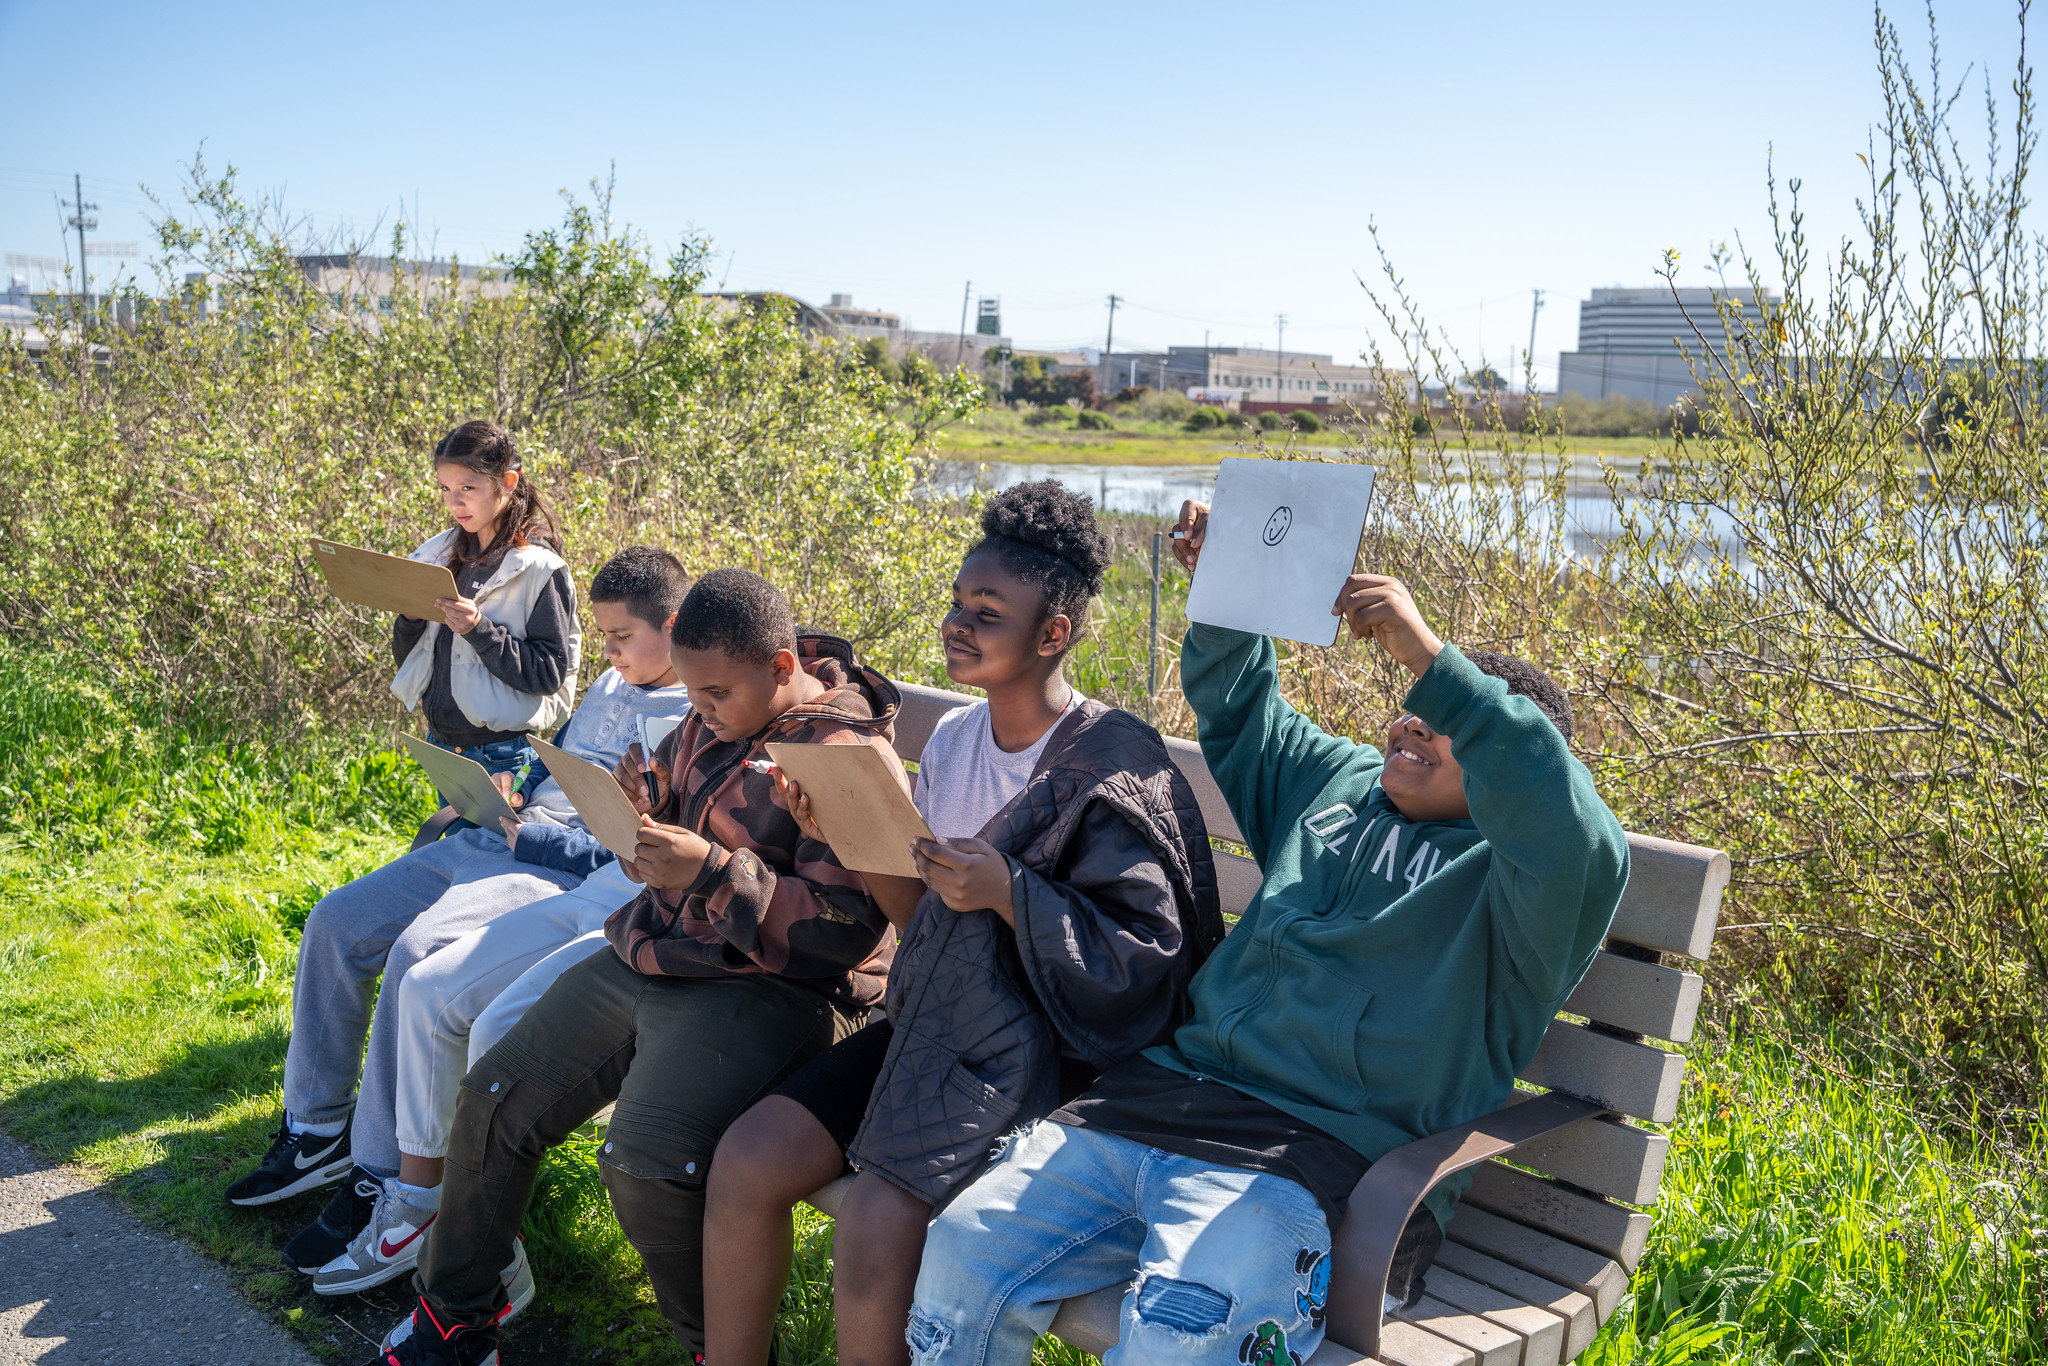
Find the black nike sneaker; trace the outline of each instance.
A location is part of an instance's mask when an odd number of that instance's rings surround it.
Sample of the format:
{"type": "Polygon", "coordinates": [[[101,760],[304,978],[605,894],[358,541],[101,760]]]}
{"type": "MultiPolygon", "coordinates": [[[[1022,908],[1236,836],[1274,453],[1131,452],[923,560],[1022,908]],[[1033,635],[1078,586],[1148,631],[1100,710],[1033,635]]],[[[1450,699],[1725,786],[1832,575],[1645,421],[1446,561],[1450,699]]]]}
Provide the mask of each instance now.
{"type": "Polygon", "coordinates": [[[228,1187],[226,1197],[231,1205],[246,1207],[271,1204],[343,1178],[352,1166],[347,1125],[338,1135],[292,1134],[282,1119],[278,1132],[256,1170],[228,1187]]]}
{"type": "Polygon", "coordinates": [[[378,1354],[365,1366],[499,1366],[497,1319],[484,1327],[442,1326],[422,1297],[413,1314],[388,1336],[378,1354]]]}
{"type": "Polygon", "coordinates": [[[344,1253],[370,1222],[383,1183],[363,1167],[353,1168],[316,1219],[303,1228],[284,1247],[282,1252],[287,1264],[305,1274],[312,1275],[344,1253]]]}

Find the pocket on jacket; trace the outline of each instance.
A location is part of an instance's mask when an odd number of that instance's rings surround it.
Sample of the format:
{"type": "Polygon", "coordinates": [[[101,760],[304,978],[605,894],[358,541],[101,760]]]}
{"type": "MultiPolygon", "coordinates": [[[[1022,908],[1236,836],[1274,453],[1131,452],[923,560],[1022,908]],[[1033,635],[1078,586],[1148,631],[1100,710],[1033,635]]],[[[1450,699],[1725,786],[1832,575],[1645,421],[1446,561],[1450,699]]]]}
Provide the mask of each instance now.
{"type": "MultiPolygon", "coordinates": [[[[1284,1074],[1293,1085],[1287,1087],[1318,1106],[1347,1112],[1356,1111],[1367,1093],[1359,1058],[1359,1031],[1374,994],[1371,989],[1331,971],[1328,962],[1281,947],[1278,951],[1281,973],[1261,1011],[1271,1023],[1270,1031],[1249,1020],[1243,1033],[1266,1034],[1264,1042],[1250,1046],[1268,1059],[1288,1059],[1284,1074]]],[[[1246,1057],[1247,1042],[1242,1033],[1233,1040],[1233,1051],[1246,1057]]]]}
{"type": "Polygon", "coordinates": [[[977,1142],[991,1142],[1008,1128],[1022,1107],[1022,1099],[1008,1096],[979,1078],[959,1056],[955,1054],[941,1086],[942,1103],[949,1133],[960,1150],[968,1150],[977,1142]]]}

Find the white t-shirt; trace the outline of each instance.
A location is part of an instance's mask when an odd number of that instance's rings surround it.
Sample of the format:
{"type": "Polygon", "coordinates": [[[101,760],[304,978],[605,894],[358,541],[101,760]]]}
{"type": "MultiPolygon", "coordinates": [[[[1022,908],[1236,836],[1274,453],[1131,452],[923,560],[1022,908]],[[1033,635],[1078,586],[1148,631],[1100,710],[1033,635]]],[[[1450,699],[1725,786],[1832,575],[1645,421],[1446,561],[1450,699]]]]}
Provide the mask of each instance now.
{"type": "Polygon", "coordinates": [[[917,808],[935,835],[942,838],[977,838],[989,820],[1026,786],[1046,745],[1061,721],[1085,699],[1076,690],[1056,720],[1033,745],[1012,754],[1001,749],[994,739],[989,707],[985,699],[948,712],[939,720],[920,757],[914,800],[917,808]]]}

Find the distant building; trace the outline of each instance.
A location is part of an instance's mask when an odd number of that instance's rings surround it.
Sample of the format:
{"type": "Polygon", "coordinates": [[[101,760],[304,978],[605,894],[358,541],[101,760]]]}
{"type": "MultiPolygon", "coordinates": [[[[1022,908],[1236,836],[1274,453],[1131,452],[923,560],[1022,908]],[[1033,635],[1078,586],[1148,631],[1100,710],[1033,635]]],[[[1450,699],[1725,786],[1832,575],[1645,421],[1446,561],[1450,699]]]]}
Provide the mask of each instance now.
{"type": "Polygon", "coordinates": [[[1317,405],[1363,405],[1377,400],[1389,382],[1411,403],[1417,394],[1409,373],[1382,371],[1372,366],[1336,363],[1332,355],[1245,347],[1173,347],[1160,356],[1162,387],[1202,391],[1214,402],[1223,391],[1233,392],[1238,403],[1250,411],[1317,405]]]}
{"type": "Polygon", "coordinates": [[[900,315],[856,306],[850,294],[834,293],[827,304],[815,310],[832,323],[841,335],[863,340],[878,337],[889,343],[892,354],[919,353],[945,369],[964,367],[978,371],[989,363],[987,353],[994,350],[1009,351],[1011,339],[1000,334],[999,304],[996,299],[982,299],[974,328],[963,336],[959,331],[923,331],[904,328],[900,315]]]}
{"type": "Polygon", "coordinates": [[[1686,353],[1697,363],[1705,357],[1694,326],[1719,350],[1727,339],[1717,302],[1726,296],[1742,301],[1744,316],[1760,316],[1760,303],[1776,304],[1777,296],[1724,295],[1722,291],[1704,288],[1673,290],[1662,288],[1596,288],[1580,306],[1578,349],[1559,356],[1559,392],[1600,400],[1614,395],[1644,401],[1661,410],[1698,389],[1686,353]]]}

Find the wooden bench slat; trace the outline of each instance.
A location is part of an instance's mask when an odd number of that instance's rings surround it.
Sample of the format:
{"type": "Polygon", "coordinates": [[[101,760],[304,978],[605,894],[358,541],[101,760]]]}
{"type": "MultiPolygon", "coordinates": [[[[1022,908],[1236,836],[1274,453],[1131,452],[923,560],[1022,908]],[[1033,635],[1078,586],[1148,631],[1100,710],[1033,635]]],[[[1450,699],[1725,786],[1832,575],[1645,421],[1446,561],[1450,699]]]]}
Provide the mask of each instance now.
{"type": "MultiPolygon", "coordinates": [[[[1619,1120],[1605,1117],[1586,1120],[1521,1145],[1512,1151],[1511,1161],[1630,1204],[1645,1206],[1655,1204],[1669,1147],[1668,1137],[1619,1120]]],[[[1537,1093],[1517,1090],[1511,1104],[1535,1098],[1537,1093]]]]}
{"type": "Polygon", "coordinates": [[[1431,1286],[1438,1267],[1499,1291],[1519,1301],[1557,1315],[1565,1325],[1561,1360],[1573,1360],[1590,1344],[1599,1330],[1600,1318],[1591,1297],[1579,1289],[1569,1287],[1462,1244],[1448,1239],[1442,1246],[1424,1282],[1431,1286]]]}
{"type": "Polygon", "coordinates": [[[853,1182],[853,1176],[849,1174],[841,1176],[807,1197],[806,1202],[821,1213],[836,1219],[845,1197],[853,1182]]]}
{"type": "Polygon", "coordinates": [[[1669,1123],[1675,1116],[1684,1062],[1682,1055],[1600,1033],[1562,1021],[1552,1022],[1532,1064],[1520,1075],[1523,1081],[1597,1102],[1617,1112],[1658,1123],[1669,1123]]]}
{"type": "Polygon", "coordinates": [[[1472,1353],[1477,1366],[1520,1366],[1524,1341],[1519,1334],[1425,1294],[1413,1307],[1396,1311],[1397,1317],[1472,1353]]]}
{"type": "Polygon", "coordinates": [[[1609,934],[1632,944],[1703,960],[1710,953],[1722,893],[1732,873],[1726,853],[1656,837],[1629,833],[1630,876],[1609,934]]]}
{"type": "Polygon", "coordinates": [[[1564,1006],[1565,1011],[1621,1029],[1677,1043],[1691,1040],[1703,991],[1703,979],[1696,974],[1603,951],[1597,954],[1587,973],[1564,1006]]]}
{"type": "Polygon", "coordinates": [[[1121,1304],[1128,1286],[1113,1286],[1063,1301],[1049,1330],[1054,1336],[1099,1358],[1116,1344],[1121,1330],[1121,1304]]]}
{"type": "Polygon", "coordinates": [[[1212,850],[1218,880],[1219,900],[1224,914],[1234,916],[1242,915],[1259,889],[1263,877],[1258,864],[1249,858],[1239,857],[1220,850],[1212,850]]]}
{"type": "Polygon", "coordinates": [[[1468,1348],[1395,1318],[1388,1318],[1383,1322],[1378,1359],[1387,1366],[1481,1366],[1477,1354],[1468,1348]]]}
{"type": "Polygon", "coordinates": [[[1618,1264],[1605,1256],[1488,1212],[1461,1204],[1457,1209],[1447,1234],[1450,1240],[1587,1294],[1592,1300],[1596,1319],[1604,1324],[1627,1288],[1628,1276],[1618,1264]]]}
{"type": "Polygon", "coordinates": [[[1521,1366],[1560,1366],[1565,1338],[1566,1320],[1549,1310],[1525,1303],[1502,1291],[1470,1279],[1439,1264],[1432,1266],[1426,1277],[1426,1293],[1451,1306],[1479,1316],[1518,1335],[1523,1341],[1521,1366]]]}
{"type": "Polygon", "coordinates": [[[1192,788],[1209,834],[1213,837],[1241,844],[1245,842],[1218,784],[1212,776],[1197,742],[1174,737],[1163,737],[1169,754],[1192,788]]]}
{"type": "Polygon", "coordinates": [[[1541,1178],[1496,1162],[1486,1162],[1473,1169],[1474,1182],[1463,1198],[1470,1204],[1584,1246],[1613,1258],[1631,1273],[1640,1262],[1651,1224],[1649,1214],[1565,1189],[1541,1178]]]}

